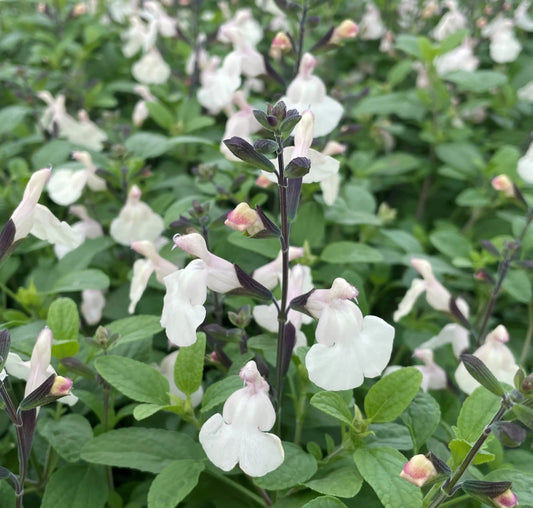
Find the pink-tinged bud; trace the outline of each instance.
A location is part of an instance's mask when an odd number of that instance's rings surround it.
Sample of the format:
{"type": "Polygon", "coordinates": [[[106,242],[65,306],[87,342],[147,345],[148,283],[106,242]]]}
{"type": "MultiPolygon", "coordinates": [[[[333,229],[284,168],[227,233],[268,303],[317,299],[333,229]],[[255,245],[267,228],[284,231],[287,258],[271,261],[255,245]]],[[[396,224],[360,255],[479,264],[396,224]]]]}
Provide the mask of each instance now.
{"type": "Polygon", "coordinates": [[[83,3],[79,3],[75,5],[72,11],[72,15],[73,17],[77,17],[86,13],[87,11],[87,6],[83,3]]]}
{"type": "Polygon", "coordinates": [[[508,176],[504,174],[502,174],[492,179],[492,187],[496,190],[504,193],[508,197],[514,197],[515,195],[514,185],[508,176]]]}
{"type": "Polygon", "coordinates": [[[404,466],[400,475],[400,477],[419,487],[421,487],[429,480],[437,476],[437,472],[432,462],[423,454],[419,454],[412,457],[404,466]]]}
{"type": "Polygon", "coordinates": [[[337,44],[343,40],[352,39],[356,37],[358,31],[358,27],[356,23],[352,20],[346,18],[339,26],[335,28],[329,42],[332,44],[337,44]]]}
{"type": "Polygon", "coordinates": [[[60,376],[56,376],[53,384],[50,390],[50,395],[58,397],[69,395],[73,383],[71,379],[60,376]]]}
{"type": "Polygon", "coordinates": [[[244,202],[239,204],[236,208],[229,213],[226,222],[225,220],[225,225],[237,231],[246,232],[249,236],[253,236],[265,229],[265,227],[257,211],[249,207],[247,203],[244,202]]]}
{"type": "Polygon", "coordinates": [[[273,184],[265,175],[262,174],[257,177],[255,184],[260,187],[265,188],[267,188],[273,184]]]}
{"type": "Polygon", "coordinates": [[[282,54],[286,53],[292,49],[292,45],[290,39],[286,34],[282,32],[278,32],[272,41],[269,51],[269,54],[273,59],[278,60],[280,59],[282,54]]]}
{"type": "Polygon", "coordinates": [[[493,499],[493,502],[498,506],[502,508],[509,508],[514,507],[519,505],[518,500],[516,495],[509,489],[503,493],[493,499]]]}

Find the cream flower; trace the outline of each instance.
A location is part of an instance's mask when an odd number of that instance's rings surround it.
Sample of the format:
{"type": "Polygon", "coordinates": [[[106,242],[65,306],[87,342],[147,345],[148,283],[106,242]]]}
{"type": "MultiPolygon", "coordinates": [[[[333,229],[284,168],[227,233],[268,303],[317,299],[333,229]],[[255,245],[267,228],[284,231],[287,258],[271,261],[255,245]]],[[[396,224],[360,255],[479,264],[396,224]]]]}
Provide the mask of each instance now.
{"type": "Polygon", "coordinates": [[[504,63],[513,62],[517,58],[521,51],[522,47],[520,43],[516,38],[514,32],[514,24],[512,20],[499,15],[482,31],[482,35],[490,39],[490,55],[493,60],[498,63],[504,63]]]}
{"type": "Polygon", "coordinates": [[[132,74],[137,81],[144,84],[164,84],[170,76],[171,72],[169,65],[165,62],[157,48],[155,46],[149,49],[140,60],[133,65],[132,70],[132,74]]]}
{"type": "Polygon", "coordinates": [[[201,444],[211,462],[224,471],[228,471],[238,464],[244,473],[253,477],[260,477],[277,468],[284,462],[284,452],[280,440],[276,435],[266,432],[271,429],[275,422],[275,412],[272,404],[268,396],[269,386],[259,373],[255,361],[250,361],[241,370],[239,374],[247,386],[235,392],[229,397],[224,405],[223,414],[218,413],[214,415],[205,422],[200,431],[199,438],[201,444]]]}
{"type": "Polygon", "coordinates": [[[325,390],[340,390],[351,389],[361,385],[366,377],[376,377],[382,373],[390,358],[394,336],[394,328],[376,316],[367,316],[363,319],[362,313],[352,300],[357,297],[357,290],[343,279],[336,278],[330,290],[316,290],[309,296],[305,305],[308,312],[319,321],[315,335],[317,342],[307,353],[305,361],[310,380],[325,390]]]}
{"type": "Polygon", "coordinates": [[[437,471],[432,463],[428,458],[421,454],[412,457],[404,466],[400,474],[400,477],[421,488],[425,483],[438,475],[437,471]]]}
{"type": "Polygon", "coordinates": [[[103,309],[105,308],[106,300],[103,291],[96,289],[87,289],[82,291],[82,301],[80,307],[82,315],[86,323],[90,325],[96,325],[101,321],[103,309]]]}
{"type": "Polygon", "coordinates": [[[365,7],[365,12],[359,25],[359,37],[363,40],[378,40],[386,33],[386,29],[383,23],[379,9],[372,3],[367,3],[365,7]]]}
{"type": "Polygon", "coordinates": [[[441,41],[448,37],[450,35],[462,29],[467,28],[468,24],[467,20],[463,13],[458,8],[456,0],[448,0],[444,3],[449,9],[447,13],[443,15],[439,22],[433,31],[433,36],[436,40],[441,41]]]}
{"type": "Polygon", "coordinates": [[[160,236],[164,228],[164,223],[162,218],[157,214],[145,203],[140,200],[142,193],[138,186],[134,185],[130,190],[126,203],[119,213],[118,217],[113,220],[110,227],[110,234],[117,243],[128,246],[134,242],[140,240],[146,240],[153,241],[160,236]]]}
{"type": "Polygon", "coordinates": [[[447,385],[447,378],[446,373],[439,365],[435,363],[432,349],[425,349],[417,348],[414,352],[413,356],[423,362],[424,366],[416,365],[414,366],[421,372],[423,377],[421,386],[424,391],[433,390],[439,390],[446,389],[447,385]]]}
{"type": "Polygon", "coordinates": [[[519,159],[517,169],[519,176],[527,183],[533,183],[533,141],[529,147],[525,155],[519,159]]]}
{"type": "Polygon", "coordinates": [[[442,76],[449,72],[457,70],[472,71],[476,70],[479,64],[479,60],[473,53],[471,40],[470,42],[467,38],[461,45],[449,52],[435,58],[434,63],[438,74],[442,76]]]}
{"type": "Polygon", "coordinates": [[[319,137],[329,134],[338,124],[343,114],[344,109],[341,104],[327,95],[326,88],[322,80],[313,74],[317,61],[311,54],[305,53],[302,58],[298,74],[289,86],[286,95],[280,99],[285,103],[288,109],[296,109],[301,113],[309,109],[314,114],[314,137],[319,137]]]}
{"type": "MultiPolygon", "coordinates": [[[[513,380],[516,373],[519,368],[515,361],[513,354],[505,344],[509,339],[509,333],[503,325],[500,325],[486,336],[485,343],[472,354],[480,358],[496,378],[500,381],[513,386],[513,380]]],[[[471,394],[480,384],[468,373],[462,361],[455,373],[455,379],[460,389],[467,394],[471,394]]]]}

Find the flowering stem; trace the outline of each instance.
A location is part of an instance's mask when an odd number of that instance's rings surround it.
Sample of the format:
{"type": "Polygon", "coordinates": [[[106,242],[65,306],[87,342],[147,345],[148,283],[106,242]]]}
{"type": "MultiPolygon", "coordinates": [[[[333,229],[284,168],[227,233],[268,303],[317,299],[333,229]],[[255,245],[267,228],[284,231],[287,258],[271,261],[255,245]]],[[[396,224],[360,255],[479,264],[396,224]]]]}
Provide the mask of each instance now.
{"type": "Polygon", "coordinates": [[[280,201],[281,233],[280,239],[282,255],[281,301],[278,314],[278,337],[276,363],[276,380],[277,434],[280,435],[281,431],[281,403],[283,387],[282,357],[284,350],[285,328],[287,317],[288,272],[289,260],[289,238],[290,230],[288,218],[287,189],[287,179],[284,175],[283,143],[281,135],[276,135],[276,140],[278,144],[278,165],[279,169],[278,178],[278,184],[280,201]]]}
{"type": "Polygon", "coordinates": [[[474,459],[491,432],[491,428],[494,423],[501,420],[510,407],[512,407],[512,401],[506,396],[504,396],[500,407],[489,423],[485,428],[466,456],[451,477],[448,478],[441,487],[439,493],[429,505],[423,504],[429,508],[437,508],[452,495],[454,488],[474,459]]]}
{"type": "Polygon", "coordinates": [[[299,22],[299,34],[297,54],[297,59],[295,65],[294,74],[297,75],[299,70],[301,60],[303,52],[304,39],[305,31],[305,24],[307,20],[308,8],[307,2],[304,2],[303,6],[302,15],[299,22]]]}
{"type": "Polygon", "coordinates": [[[489,320],[492,315],[494,307],[503,283],[511,265],[520,249],[521,243],[530,224],[533,219],[533,209],[528,209],[526,216],[526,222],[517,239],[509,244],[504,250],[503,254],[503,258],[498,267],[498,278],[484,312],[478,336],[478,346],[484,340],[489,320]]]}
{"type": "Polygon", "coordinates": [[[519,363],[524,364],[530,350],[533,333],[533,304],[531,301],[528,306],[528,316],[529,322],[525,340],[522,350],[519,363]]]}

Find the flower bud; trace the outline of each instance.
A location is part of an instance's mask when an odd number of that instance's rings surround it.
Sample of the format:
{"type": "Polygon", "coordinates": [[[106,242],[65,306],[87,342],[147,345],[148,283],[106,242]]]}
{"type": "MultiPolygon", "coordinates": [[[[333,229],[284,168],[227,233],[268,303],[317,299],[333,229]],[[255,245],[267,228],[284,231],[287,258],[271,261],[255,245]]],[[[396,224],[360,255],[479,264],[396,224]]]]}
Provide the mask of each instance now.
{"type": "Polygon", "coordinates": [[[505,196],[510,197],[515,197],[514,187],[513,183],[507,175],[501,174],[492,179],[491,183],[493,188],[498,191],[503,192],[505,196]]]}
{"type": "Polygon", "coordinates": [[[246,232],[246,235],[253,236],[265,229],[265,227],[257,211],[253,209],[246,203],[242,202],[233,210],[229,214],[224,224],[237,231],[246,232]]]}
{"type": "Polygon", "coordinates": [[[504,508],[509,508],[519,505],[517,497],[510,489],[506,490],[506,491],[495,498],[493,498],[493,502],[498,506],[504,508]]]}
{"type": "Polygon", "coordinates": [[[339,26],[335,28],[329,42],[332,44],[339,44],[343,40],[348,39],[352,39],[356,37],[358,30],[358,26],[354,21],[349,19],[345,19],[339,26]]]}
{"type": "Polygon", "coordinates": [[[269,51],[269,56],[275,60],[279,60],[282,54],[288,53],[292,48],[291,40],[286,34],[282,32],[278,32],[272,41],[269,51]]]}
{"type": "Polygon", "coordinates": [[[55,378],[49,394],[56,397],[60,397],[65,396],[69,394],[73,383],[71,379],[60,376],[56,376],[55,378]]]}
{"type": "Polygon", "coordinates": [[[421,487],[429,480],[437,476],[437,472],[432,462],[424,455],[419,454],[412,457],[404,466],[400,475],[400,477],[419,487],[421,487]]]}

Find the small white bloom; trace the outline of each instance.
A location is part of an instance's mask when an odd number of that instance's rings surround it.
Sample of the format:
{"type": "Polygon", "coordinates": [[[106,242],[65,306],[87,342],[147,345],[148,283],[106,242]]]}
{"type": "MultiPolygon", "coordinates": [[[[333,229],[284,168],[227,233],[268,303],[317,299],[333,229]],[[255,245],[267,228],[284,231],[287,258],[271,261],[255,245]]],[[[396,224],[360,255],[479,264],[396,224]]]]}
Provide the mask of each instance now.
{"type": "Polygon", "coordinates": [[[524,86],[517,90],[517,95],[520,100],[527,102],[533,103],[533,80],[524,85],[524,86]]]}
{"type": "MultiPolygon", "coordinates": [[[[255,270],[252,275],[255,280],[267,288],[271,290],[275,288],[281,280],[282,270],[282,252],[280,251],[275,259],[272,261],[255,270]]],[[[296,247],[290,246],[288,254],[289,261],[292,261],[304,255],[304,249],[300,247],[296,247]]]]}
{"type": "Polygon", "coordinates": [[[472,71],[476,70],[479,64],[479,60],[473,53],[471,40],[470,42],[467,38],[460,46],[445,54],[435,58],[434,63],[438,74],[442,76],[449,72],[457,70],[472,71]]]}
{"type": "Polygon", "coordinates": [[[448,37],[450,35],[462,29],[467,28],[468,25],[467,20],[463,13],[458,8],[456,0],[447,0],[445,3],[449,10],[446,14],[444,14],[433,31],[433,36],[436,40],[441,41],[448,37]]]}
{"type": "Polygon", "coordinates": [[[437,336],[433,337],[419,346],[420,349],[429,349],[431,350],[436,349],[444,345],[451,344],[453,352],[457,359],[462,353],[468,349],[469,345],[469,333],[467,329],[456,323],[451,323],[444,326],[437,336]]]}
{"type": "Polygon", "coordinates": [[[513,62],[517,58],[521,51],[522,47],[520,43],[516,38],[514,32],[514,21],[499,15],[487,26],[482,30],[482,35],[490,39],[490,55],[493,60],[498,63],[506,63],[513,62]]]}
{"type": "Polygon", "coordinates": [[[87,289],[82,291],[81,312],[87,324],[92,325],[96,325],[101,321],[103,309],[105,308],[106,300],[103,291],[96,289],[87,289]]]}
{"type": "Polygon", "coordinates": [[[168,64],[164,60],[155,46],[149,49],[140,60],[133,65],[132,70],[132,74],[137,81],[144,84],[164,84],[170,76],[171,70],[168,64]]]}
{"type": "Polygon", "coordinates": [[[305,53],[302,58],[297,76],[288,87],[286,96],[279,99],[285,103],[288,109],[295,109],[302,113],[308,109],[314,114],[314,136],[319,137],[329,134],[339,123],[344,110],[343,106],[338,102],[327,95],[326,88],[322,80],[313,74],[317,61],[311,54],[305,53]]]}
{"type": "Polygon", "coordinates": [[[351,389],[361,385],[366,377],[376,377],[382,373],[390,358],[395,329],[377,316],[367,316],[363,319],[362,313],[352,300],[357,296],[357,290],[343,279],[337,278],[329,290],[316,290],[308,298],[306,308],[318,321],[315,337],[318,343],[313,345],[307,354],[305,361],[310,380],[325,390],[340,390],[351,389]]]}
{"type": "Polygon", "coordinates": [[[157,214],[145,203],[140,200],[142,193],[138,186],[134,185],[130,190],[126,203],[119,213],[118,217],[113,220],[110,227],[110,234],[117,243],[128,246],[134,242],[140,240],[146,240],[153,241],[160,236],[164,228],[164,223],[162,218],[157,214]]]}
{"type": "Polygon", "coordinates": [[[421,386],[424,391],[433,390],[439,390],[446,389],[447,385],[447,378],[446,373],[439,365],[435,363],[432,349],[423,349],[419,348],[414,351],[413,357],[414,357],[422,361],[425,365],[414,365],[421,372],[423,377],[421,386]]]}
{"type": "Polygon", "coordinates": [[[372,3],[367,3],[365,7],[365,12],[359,25],[359,37],[363,40],[378,40],[386,33],[386,29],[383,23],[379,9],[372,3]]]}
{"type": "Polygon", "coordinates": [[[530,8],[531,2],[528,0],[523,0],[515,10],[514,17],[514,21],[516,26],[521,29],[528,32],[533,32],[533,20],[528,14],[528,9],[530,8]]]}
{"type": "Polygon", "coordinates": [[[519,159],[517,169],[519,176],[527,183],[533,183],[533,143],[531,143],[525,155],[519,159]]]}
{"type": "Polygon", "coordinates": [[[224,471],[228,471],[238,464],[245,474],[254,477],[260,477],[277,468],[284,462],[284,452],[279,438],[273,434],[266,432],[271,429],[275,422],[275,412],[272,404],[268,396],[269,385],[261,376],[254,361],[249,361],[240,372],[240,376],[247,386],[235,392],[229,397],[224,405],[223,414],[218,413],[214,415],[205,422],[200,431],[199,438],[201,444],[211,462],[224,471]]]}
{"type": "MultiPolygon", "coordinates": [[[[485,343],[472,354],[478,357],[488,368],[496,378],[500,381],[513,386],[513,380],[516,373],[519,368],[515,361],[513,354],[505,344],[509,339],[509,333],[503,325],[500,325],[486,336],[485,343]]],[[[471,394],[480,384],[468,373],[462,361],[455,373],[455,379],[460,389],[467,394],[471,394]]]]}

